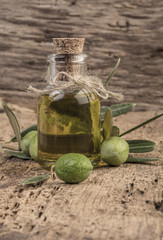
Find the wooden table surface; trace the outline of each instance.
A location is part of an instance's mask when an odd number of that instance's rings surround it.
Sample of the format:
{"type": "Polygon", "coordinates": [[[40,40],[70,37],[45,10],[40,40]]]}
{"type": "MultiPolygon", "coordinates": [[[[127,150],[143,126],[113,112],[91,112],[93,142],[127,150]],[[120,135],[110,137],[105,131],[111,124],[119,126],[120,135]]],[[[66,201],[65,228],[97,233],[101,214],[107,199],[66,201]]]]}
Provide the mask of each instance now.
{"type": "MultiPolygon", "coordinates": [[[[78,184],[66,184],[59,179],[48,181],[40,185],[24,187],[19,184],[27,178],[48,173],[41,169],[37,162],[30,160],[23,160],[9,157],[0,150],[0,240],[51,240],[56,239],[71,240],[111,240],[137,240],[141,239],[146,240],[162,240],[163,234],[163,161],[147,164],[124,164],[119,167],[106,167],[94,169],[88,179],[78,184]]],[[[156,142],[157,146],[154,152],[140,155],[148,157],[163,157],[163,144],[162,140],[163,132],[163,122],[161,118],[143,128],[129,134],[123,137],[130,139],[150,139],[156,142]]],[[[114,119],[114,124],[120,127],[121,132],[125,131],[129,128],[156,114],[156,112],[150,111],[146,112],[132,112],[114,119]]],[[[10,105],[15,113],[20,122],[21,128],[25,128],[36,122],[36,114],[33,110],[26,108],[21,108],[16,105],[10,105]]],[[[0,145],[2,145],[12,137],[13,133],[5,113],[1,111],[0,116],[1,121],[0,136],[1,136],[0,145]]]]}

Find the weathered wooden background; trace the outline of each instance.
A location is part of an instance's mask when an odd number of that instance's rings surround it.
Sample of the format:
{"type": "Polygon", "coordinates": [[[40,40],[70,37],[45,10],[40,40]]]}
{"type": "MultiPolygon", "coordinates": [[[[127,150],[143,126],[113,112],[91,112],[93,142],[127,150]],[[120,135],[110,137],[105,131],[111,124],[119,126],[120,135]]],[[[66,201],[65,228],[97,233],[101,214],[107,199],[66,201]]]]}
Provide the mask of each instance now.
{"type": "Polygon", "coordinates": [[[88,63],[92,73],[105,79],[115,64],[118,58],[121,57],[121,63],[118,71],[111,83],[112,90],[121,90],[126,97],[125,101],[130,101],[138,103],[137,110],[158,110],[163,109],[163,82],[162,78],[163,74],[163,32],[162,28],[163,16],[163,0],[128,0],[126,1],[114,0],[36,0],[32,1],[24,0],[0,0],[0,95],[8,101],[35,108],[35,102],[34,97],[29,95],[25,91],[30,82],[41,79],[46,69],[46,56],[53,51],[52,42],[52,37],[86,37],[85,50],[91,55],[88,63]]]}

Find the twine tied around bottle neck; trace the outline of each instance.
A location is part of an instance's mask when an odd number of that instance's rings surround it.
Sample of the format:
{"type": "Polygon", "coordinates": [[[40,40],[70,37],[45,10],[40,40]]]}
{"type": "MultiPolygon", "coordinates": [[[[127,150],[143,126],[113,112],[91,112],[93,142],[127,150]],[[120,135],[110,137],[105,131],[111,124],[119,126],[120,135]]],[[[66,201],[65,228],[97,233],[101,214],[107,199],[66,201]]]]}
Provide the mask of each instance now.
{"type": "MultiPolygon", "coordinates": [[[[48,84],[53,86],[55,90],[72,91],[81,89],[85,89],[90,92],[93,92],[98,95],[101,99],[105,99],[112,98],[120,101],[121,100],[123,99],[123,95],[120,93],[116,93],[106,89],[103,84],[101,80],[98,77],[89,75],[84,76],[79,74],[79,75],[72,76],[69,74],[63,71],[62,71],[58,73],[57,74],[53,80],[53,81],[48,84]]],[[[47,89],[40,90],[36,88],[34,88],[31,84],[28,88],[28,91],[31,91],[36,93],[39,94],[45,93],[50,91],[51,90],[47,89]]]]}

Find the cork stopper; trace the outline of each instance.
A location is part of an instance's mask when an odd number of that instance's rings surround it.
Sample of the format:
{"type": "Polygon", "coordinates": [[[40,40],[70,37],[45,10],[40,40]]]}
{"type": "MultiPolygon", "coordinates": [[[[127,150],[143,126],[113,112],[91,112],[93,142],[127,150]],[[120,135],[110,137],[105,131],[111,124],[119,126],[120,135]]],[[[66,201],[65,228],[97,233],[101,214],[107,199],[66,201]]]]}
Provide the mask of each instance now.
{"type": "Polygon", "coordinates": [[[54,53],[57,54],[81,54],[83,51],[84,44],[85,38],[53,38],[54,49],[54,53]]]}

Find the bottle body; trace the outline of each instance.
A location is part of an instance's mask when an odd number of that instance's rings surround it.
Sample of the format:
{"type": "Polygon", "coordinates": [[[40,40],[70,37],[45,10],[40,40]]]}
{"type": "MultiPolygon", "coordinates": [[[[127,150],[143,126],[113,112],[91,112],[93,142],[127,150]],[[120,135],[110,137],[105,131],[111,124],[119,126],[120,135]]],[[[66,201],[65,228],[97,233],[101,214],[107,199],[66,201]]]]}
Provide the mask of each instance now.
{"type": "MultiPolygon", "coordinates": [[[[100,100],[94,93],[84,89],[82,89],[67,91],[67,89],[63,90],[56,90],[51,86],[47,86],[50,92],[41,94],[38,99],[38,161],[40,165],[44,168],[49,169],[55,163],[58,158],[64,154],[69,153],[79,153],[83,154],[89,158],[93,162],[91,163],[96,163],[100,161],[100,143],[101,139],[100,130],[100,100]]],[[[79,66],[78,62],[74,62],[74,67],[72,63],[68,68],[66,63],[66,67],[69,71],[68,73],[72,75],[72,70],[77,69],[81,69],[81,61],[79,66]]],[[[50,69],[51,77],[53,79],[57,71],[56,64],[53,62],[50,69]]],[[[62,66],[59,66],[59,71],[65,67],[62,62],[62,66]]]]}
{"type": "Polygon", "coordinates": [[[45,94],[39,97],[38,104],[38,160],[40,164],[45,168],[49,168],[62,155],[66,153],[81,153],[89,157],[92,161],[99,158],[100,144],[100,101],[93,93],[89,93],[81,90],[76,93],[59,93],[54,99],[49,96],[49,94],[45,94]]]}

